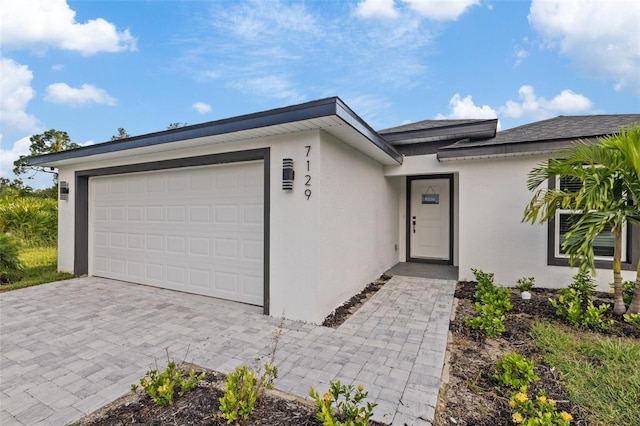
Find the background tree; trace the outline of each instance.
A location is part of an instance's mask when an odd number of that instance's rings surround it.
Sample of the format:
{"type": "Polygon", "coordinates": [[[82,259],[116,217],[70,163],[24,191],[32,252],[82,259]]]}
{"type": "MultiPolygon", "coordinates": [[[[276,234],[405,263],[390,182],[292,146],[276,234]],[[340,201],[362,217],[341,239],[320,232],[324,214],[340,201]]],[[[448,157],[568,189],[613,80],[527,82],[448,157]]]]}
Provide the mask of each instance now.
{"type": "Polygon", "coordinates": [[[117,135],[112,136],[110,140],[113,141],[121,139],[123,139],[131,137],[132,136],[128,134],[124,128],[121,127],[117,129],[118,133],[117,135]]]}
{"type": "Polygon", "coordinates": [[[179,122],[173,122],[175,123],[170,123],[167,128],[167,130],[178,129],[176,128],[184,127],[188,125],[185,121],[185,123],[179,122]]]}
{"type": "Polygon", "coordinates": [[[30,137],[31,144],[29,148],[29,156],[22,156],[14,162],[14,167],[13,172],[17,175],[22,175],[32,170],[33,174],[27,178],[30,179],[38,172],[43,172],[53,174],[54,184],[57,184],[57,173],[56,169],[39,166],[35,166],[27,165],[27,157],[59,152],[80,147],[78,144],[71,142],[68,132],[52,129],[40,134],[34,135],[30,137]]]}
{"type": "MultiPolygon", "coordinates": [[[[614,280],[614,313],[621,315],[626,311],[622,293],[621,258],[622,254],[622,230],[627,223],[631,226],[640,226],[640,212],[638,204],[640,197],[640,127],[634,126],[627,130],[623,128],[619,134],[600,139],[597,144],[579,143],[559,157],[542,163],[529,173],[528,186],[532,191],[537,189],[532,200],[525,210],[523,221],[544,223],[555,218],[558,209],[579,211],[567,234],[562,247],[569,256],[570,264],[579,263],[581,269],[595,271],[594,248],[596,237],[609,228],[614,236],[613,270],[614,280]],[[539,187],[549,179],[555,179],[557,176],[579,182],[575,189],[560,188],[548,189],[539,187]]],[[[629,308],[629,313],[637,313],[640,309],[640,261],[636,277],[636,288],[632,302],[629,308]]]]}

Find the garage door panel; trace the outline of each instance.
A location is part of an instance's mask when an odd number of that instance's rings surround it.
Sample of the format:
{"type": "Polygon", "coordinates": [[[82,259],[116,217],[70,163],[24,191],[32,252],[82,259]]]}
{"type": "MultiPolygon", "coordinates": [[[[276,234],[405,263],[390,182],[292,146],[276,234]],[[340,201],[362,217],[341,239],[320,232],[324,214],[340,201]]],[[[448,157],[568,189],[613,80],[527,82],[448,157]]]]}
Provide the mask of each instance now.
{"type": "Polygon", "coordinates": [[[263,304],[264,219],[263,202],[263,162],[255,162],[220,166],[214,166],[102,177],[90,179],[90,197],[91,273],[95,275],[239,301],[259,305],[263,304]]]}

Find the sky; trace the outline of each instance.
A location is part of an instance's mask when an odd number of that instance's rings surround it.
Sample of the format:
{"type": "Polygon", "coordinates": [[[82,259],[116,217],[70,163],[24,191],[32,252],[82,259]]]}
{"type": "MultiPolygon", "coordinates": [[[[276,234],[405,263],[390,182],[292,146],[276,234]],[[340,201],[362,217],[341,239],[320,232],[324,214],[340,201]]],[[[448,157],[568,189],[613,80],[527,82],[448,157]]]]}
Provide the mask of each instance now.
{"type": "MultiPolygon", "coordinates": [[[[560,115],[640,113],[640,1],[634,0],[445,0],[308,0],[304,1],[272,0],[163,0],[0,0],[0,176],[13,179],[13,161],[28,152],[30,136],[52,129],[66,131],[74,142],[84,146],[109,141],[122,127],[132,136],[164,130],[172,123],[196,124],[336,96],[344,101],[375,130],[427,119],[498,118],[501,130],[560,115]]],[[[51,186],[51,175],[31,179],[24,182],[36,189],[51,186]]]]}

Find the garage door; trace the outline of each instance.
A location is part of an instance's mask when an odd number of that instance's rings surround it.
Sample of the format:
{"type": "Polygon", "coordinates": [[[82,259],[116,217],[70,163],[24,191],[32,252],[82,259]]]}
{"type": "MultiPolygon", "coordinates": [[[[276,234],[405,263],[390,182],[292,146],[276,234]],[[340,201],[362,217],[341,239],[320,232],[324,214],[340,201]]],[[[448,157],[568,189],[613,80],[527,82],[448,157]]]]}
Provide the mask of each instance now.
{"type": "Polygon", "coordinates": [[[90,275],[98,276],[221,298],[263,306],[263,269],[264,211],[263,162],[255,162],[177,169],[89,178],[90,238],[90,275]]]}

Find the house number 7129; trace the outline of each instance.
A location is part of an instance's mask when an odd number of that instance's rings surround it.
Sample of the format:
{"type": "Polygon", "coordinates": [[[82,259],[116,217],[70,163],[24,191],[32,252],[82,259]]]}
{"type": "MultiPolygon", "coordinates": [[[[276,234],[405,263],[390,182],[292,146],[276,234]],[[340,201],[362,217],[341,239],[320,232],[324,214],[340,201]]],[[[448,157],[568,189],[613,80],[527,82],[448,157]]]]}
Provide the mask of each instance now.
{"type": "Polygon", "coordinates": [[[310,153],[311,147],[312,146],[309,145],[305,146],[306,150],[306,170],[307,174],[305,176],[305,181],[304,185],[307,187],[304,192],[304,194],[307,198],[307,200],[309,200],[312,192],[310,188],[311,184],[310,165],[309,155],[310,153]]]}

